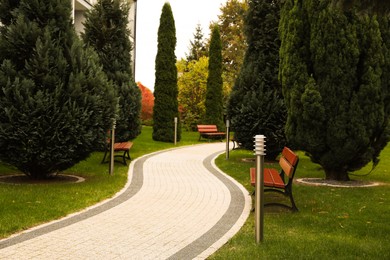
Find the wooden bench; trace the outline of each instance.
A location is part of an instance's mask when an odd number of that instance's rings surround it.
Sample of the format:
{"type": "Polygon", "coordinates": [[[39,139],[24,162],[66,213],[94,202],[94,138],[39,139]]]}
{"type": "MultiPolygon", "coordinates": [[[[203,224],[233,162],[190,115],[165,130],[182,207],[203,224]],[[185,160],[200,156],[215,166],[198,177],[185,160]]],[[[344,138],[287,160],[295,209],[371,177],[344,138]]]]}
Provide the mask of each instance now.
{"type": "Polygon", "coordinates": [[[225,138],[226,134],[225,132],[219,132],[216,125],[197,125],[197,128],[200,135],[199,137],[199,141],[200,141],[202,137],[208,139],[219,139],[221,140],[225,138]]]}
{"type": "MultiPolygon", "coordinates": [[[[122,154],[118,155],[114,155],[114,157],[119,157],[123,160],[119,161],[125,165],[127,165],[126,159],[132,160],[131,159],[130,154],[129,152],[134,143],[130,142],[120,142],[118,143],[114,143],[114,153],[122,152],[122,154]]],[[[103,158],[102,163],[105,163],[106,157],[110,150],[110,146],[108,145],[103,158]]]]}
{"type": "MultiPolygon", "coordinates": [[[[294,211],[299,211],[294,201],[292,191],[293,180],[297,166],[299,161],[299,157],[292,151],[288,148],[284,147],[282,154],[279,160],[279,164],[282,170],[279,173],[277,169],[269,168],[264,168],[264,192],[277,192],[289,197],[292,206],[291,207],[281,203],[268,203],[264,204],[265,206],[272,205],[277,205],[281,206],[286,207],[294,211]]],[[[251,167],[250,171],[251,185],[255,187],[256,179],[256,169],[251,167]]]]}

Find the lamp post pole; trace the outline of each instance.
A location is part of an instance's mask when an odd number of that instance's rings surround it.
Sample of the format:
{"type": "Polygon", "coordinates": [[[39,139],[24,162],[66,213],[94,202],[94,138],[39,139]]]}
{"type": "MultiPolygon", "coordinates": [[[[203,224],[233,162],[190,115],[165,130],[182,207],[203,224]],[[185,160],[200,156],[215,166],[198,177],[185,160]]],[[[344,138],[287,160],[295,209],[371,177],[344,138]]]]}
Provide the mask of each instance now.
{"type": "Polygon", "coordinates": [[[255,138],[255,149],[254,149],[256,157],[256,173],[255,196],[255,231],[256,243],[259,243],[263,241],[263,237],[264,215],[264,168],[265,144],[265,135],[256,135],[255,138]]]}
{"type": "Polygon", "coordinates": [[[114,171],[114,151],[115,135],[116,121],[114,121],[113,124],[111,131],[110,144],[110,155],[109,170],[109,174],[112,175],[114,171]]]}
{"type": "Polygon", "coordinates": [[[230,127],[230,122],[228,118],[226,121],[226,160],[230,159],[229,158],[229,145],[230,135],[229,137],[230,133],[229,129],[230,127]]]}
{"type": "Polygon", "coordinates": [[[176,145],[177,141],[177,129],[178,119],[176,116],[174,119],[174,145],[176,145]]]}

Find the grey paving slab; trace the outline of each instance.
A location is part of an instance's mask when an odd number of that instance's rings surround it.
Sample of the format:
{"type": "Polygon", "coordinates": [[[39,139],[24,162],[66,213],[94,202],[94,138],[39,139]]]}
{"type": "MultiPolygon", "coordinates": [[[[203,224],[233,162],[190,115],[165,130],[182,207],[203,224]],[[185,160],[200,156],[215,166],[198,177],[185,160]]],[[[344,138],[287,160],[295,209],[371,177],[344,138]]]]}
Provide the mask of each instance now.
{"type": "Polygon", "coordinates": [[[125,188],[113,198],[83,211],[60,220],[43,225],[0,241],[0,259],[204,259],[218,249],[232,237],[244,223],[250,211],[250,197],[247,191],[235,181],[218,170],[212,160],[226,148],[222,142],[173,149],[145,156],[132,162],[129,169],[129,180],[125,188]]]}

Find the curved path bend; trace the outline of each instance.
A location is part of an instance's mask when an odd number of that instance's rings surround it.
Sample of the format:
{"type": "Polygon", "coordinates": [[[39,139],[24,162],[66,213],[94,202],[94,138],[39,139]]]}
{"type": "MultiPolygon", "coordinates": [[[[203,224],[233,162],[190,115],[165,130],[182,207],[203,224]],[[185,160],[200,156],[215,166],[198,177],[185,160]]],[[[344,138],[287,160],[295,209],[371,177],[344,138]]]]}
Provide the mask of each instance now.
{"type": "Polygon", "coordinates": [[[238,183],[218,170],[215,166],[213,160],[217,155],[224,151],[225,145],[221,143],[210,143],[173,149],[144,156],[132,162],[129,169],[129,179],[124,189],[111,199],[60,220],[48,223],[0,241],[0,259],[169,259],[205,259],[220,247],[239,230],[249,215],[250,207],[250,197],[247,191],[238,183]]]}

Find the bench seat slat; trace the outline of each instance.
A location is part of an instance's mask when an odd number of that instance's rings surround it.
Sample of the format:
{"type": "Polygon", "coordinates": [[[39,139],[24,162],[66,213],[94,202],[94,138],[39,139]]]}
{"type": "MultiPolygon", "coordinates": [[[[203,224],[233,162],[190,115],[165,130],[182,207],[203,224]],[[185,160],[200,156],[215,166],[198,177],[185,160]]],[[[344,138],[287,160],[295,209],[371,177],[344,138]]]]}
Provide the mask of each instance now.
{"type": "MultiPolygon", "coordinates": [[[[265,168],[264,171],[264,186],[271,187],[282,188],[282,190],[285,186],[285,184],[279,174],[276,169],[269,168],[265,168]]],[[[251,185],[254,186],[255,186],[256,180],[256,168],[252,168],[250,169],[251,185]]]]}
{"type": "Polygon", "coordinates": [[[133,144],[132,142],[123,142],[119,143],[114,143],[114,151],[123,151],[131,149],[131,148],[133,144]]]}
{"type": "Polygon", "coordinates": [[[276,169],[270,169],[266,168],[268,169],[264,169],[264,182],[265,186],[272,187],[280,188],[284,188],[285,186],[285,184],[276,169]]]}

